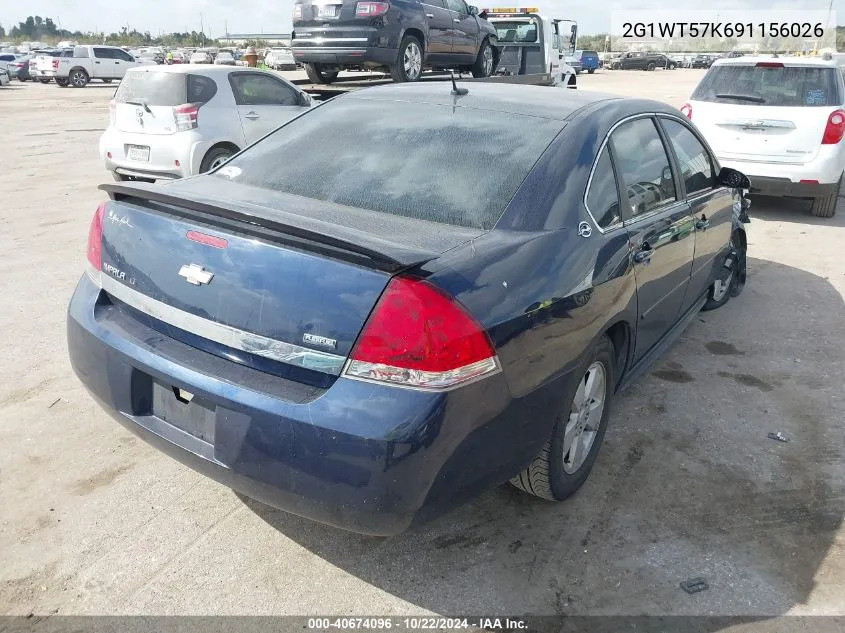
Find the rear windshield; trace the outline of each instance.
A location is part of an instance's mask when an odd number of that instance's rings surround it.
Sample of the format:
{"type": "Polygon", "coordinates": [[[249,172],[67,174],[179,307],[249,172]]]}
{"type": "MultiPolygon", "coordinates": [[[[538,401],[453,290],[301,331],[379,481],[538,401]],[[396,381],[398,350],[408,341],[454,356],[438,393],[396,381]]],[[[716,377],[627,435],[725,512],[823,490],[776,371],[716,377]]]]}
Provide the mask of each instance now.
{"type": "Polygon", "coordinates": [[[116,103],[125,103],[129,102],[144,103],[150,106],[176,106],[188,103],[205,103],[213,97],[217,89],[214,80],[204,76],[190,74],[148,71],[126,73],[115,94],[116,103]]]}
{"type": "Polygon", "coordinates": [[[764,67],[752,65],[716,65],[710,69],[694,92],[692,98],[697,101],[772,106],[823,106],[840,105],[842,101],[834,68],[802,66],[784,67],[764,67]]]}
{"type": "Polygon", "coordinates": [[[224,171],[215,174],[244,184],[368,210],[465,227],[492,229],[521,183],[563,125],[559,121],[470,108],[403,102],[370,100],[358,97],[328,102],[284,126],[228,162],[224,171]]]}
{"type": "Polygon", "coordinates": [[[538,36],[537,26],[534,20],[529,22],[521,21],[506,22],[504,21],[496,21],[492,23],[497,32],[497,37],[499,42],[515,42],[530,43],[537,42],[538,36]]]}
{"type": "Polygon", "coordinates": [[[598,57],[597,51],[585,50],[581,52],[582,57],[583,56],[592,57],[598,57]]]}

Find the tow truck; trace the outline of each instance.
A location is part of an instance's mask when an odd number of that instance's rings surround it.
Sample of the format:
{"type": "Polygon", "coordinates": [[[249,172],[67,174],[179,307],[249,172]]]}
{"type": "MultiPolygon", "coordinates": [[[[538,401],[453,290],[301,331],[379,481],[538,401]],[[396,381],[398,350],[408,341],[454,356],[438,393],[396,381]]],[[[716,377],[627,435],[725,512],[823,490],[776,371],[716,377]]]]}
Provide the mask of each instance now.
{"type": "MultiPolygon", "coordinates": [[[[564,57],[574,52],[577,38],[577,24],[574,20],[551,18],[540,15],[538,8],[492,8],[480,10],[479,17],[488,20],[498,32],[498,63],[493,75],[483,78],[464,77],[458,72],[458,79],[463,82],[490,82],[576,88],[576,74],[573,68],[566,63],[564,57]],[[568,32],[564,29],[567,22],[570,26],[568,32]]],[[[350,91],[391,82],[390,76],[382,73],[364,72],[349,72],[337,77],[331,84],[315,84],[308,80],[293,80],[301,89],[319,100],[324,100],[350,91]]],[[[419,81],[449,81],[453,74],[449,72],[436,71],[421,75],[419,81]]]]}

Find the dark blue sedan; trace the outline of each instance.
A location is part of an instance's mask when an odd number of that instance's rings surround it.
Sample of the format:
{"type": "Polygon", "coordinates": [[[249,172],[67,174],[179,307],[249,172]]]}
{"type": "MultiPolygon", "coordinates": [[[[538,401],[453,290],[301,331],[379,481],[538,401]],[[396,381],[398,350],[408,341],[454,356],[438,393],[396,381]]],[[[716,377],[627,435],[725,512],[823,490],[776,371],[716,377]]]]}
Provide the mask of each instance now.
{"type": "Polygon", "coordinates": [[[468,95],[451,94],[450,85],[438,82],[367,89],[333,99],[296,118],[208,174],[167,184],[117,183],[102,186],[111,198],[95,211],[88,242],[89,271],[81,278],[68,310],[68,345],[73,369],[94,397],[117,421],[171,456],[234,489],[276,507],[349,530],[378,535],[395,534],[507,480],[540,497],[561,501],[581,487],[596,460],[615,395],[651,363],[701,310],[719,307],[741,291],[745,280],[745,176],[720,166],[704,140],[682,113],[661,103],[549,88],[467,83],[468,95]]]}

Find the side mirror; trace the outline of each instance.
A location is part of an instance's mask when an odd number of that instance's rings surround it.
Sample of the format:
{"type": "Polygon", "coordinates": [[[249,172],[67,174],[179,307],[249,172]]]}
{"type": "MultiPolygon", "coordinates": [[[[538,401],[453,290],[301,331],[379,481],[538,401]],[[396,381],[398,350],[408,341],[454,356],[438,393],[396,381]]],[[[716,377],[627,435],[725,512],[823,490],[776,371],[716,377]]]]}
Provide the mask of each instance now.
{"type": "Polygon", "coordinates": [[[307,93],[302,92],[300,98],[300,105],[304,107],[308,107],[312,105],[312,101],[311,96],[307,93]]]}
{"type": "Polygon", "coordinates": [[[471,5],[468,6],[469,15],[473,16],[477,16],[479,14],[479,10],[478,7],[471,5]]]}
{"type": "Polygon", "coordinates": [[[750,181],[746,175],[739,171],[728,167],[722,167],[717,178],[717,179],[720,186],[736,189],[750,189],[751,185],[750,181]]]}

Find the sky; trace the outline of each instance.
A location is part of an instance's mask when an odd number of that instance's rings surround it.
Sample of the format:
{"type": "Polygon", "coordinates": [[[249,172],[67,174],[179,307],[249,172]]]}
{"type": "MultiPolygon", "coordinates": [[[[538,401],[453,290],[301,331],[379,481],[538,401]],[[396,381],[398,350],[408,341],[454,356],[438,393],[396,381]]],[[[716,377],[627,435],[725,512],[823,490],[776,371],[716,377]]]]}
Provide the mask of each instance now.
{"type": "MultiPolygon", "coordinates": [[[[50,17],[64,28],[71,30],[113,32],[126,25],[142,32],[149,30],[154,35],[163,32],[200,30],[201,21],[207,35],[217,37],[226,33],[273,33],[290,32],[293,0],[246,1],[240,0],[188,0],[181,2],[170,0],[142,0],[138,2],[123,0],[30,0],[26,2],[3,2],[0,8],[0,23],[8,30],[29,15],[50,17]]],[[[610,31],[612,10],[664,9],[673,3],[663,0],[608,1],[594,0],[538,0],[517,2],[496,0],[484,6],[535,6],[550,17],[577,19],[582,35],[610,31]]],[[[756,11],[769,9],[814,10],[827,10],[830,0],[710,0],[706,5],[708,9],[725,9],[756,11]]],[[[845,0],[833,0],[833,10],[839,10],[838,24],[845,24],[845,0]]],[[[757,21],[760,14],[750,14],[749,20],[757,21]]],[[[689,2],[690,9],[701,6],[689,2]]]]}

